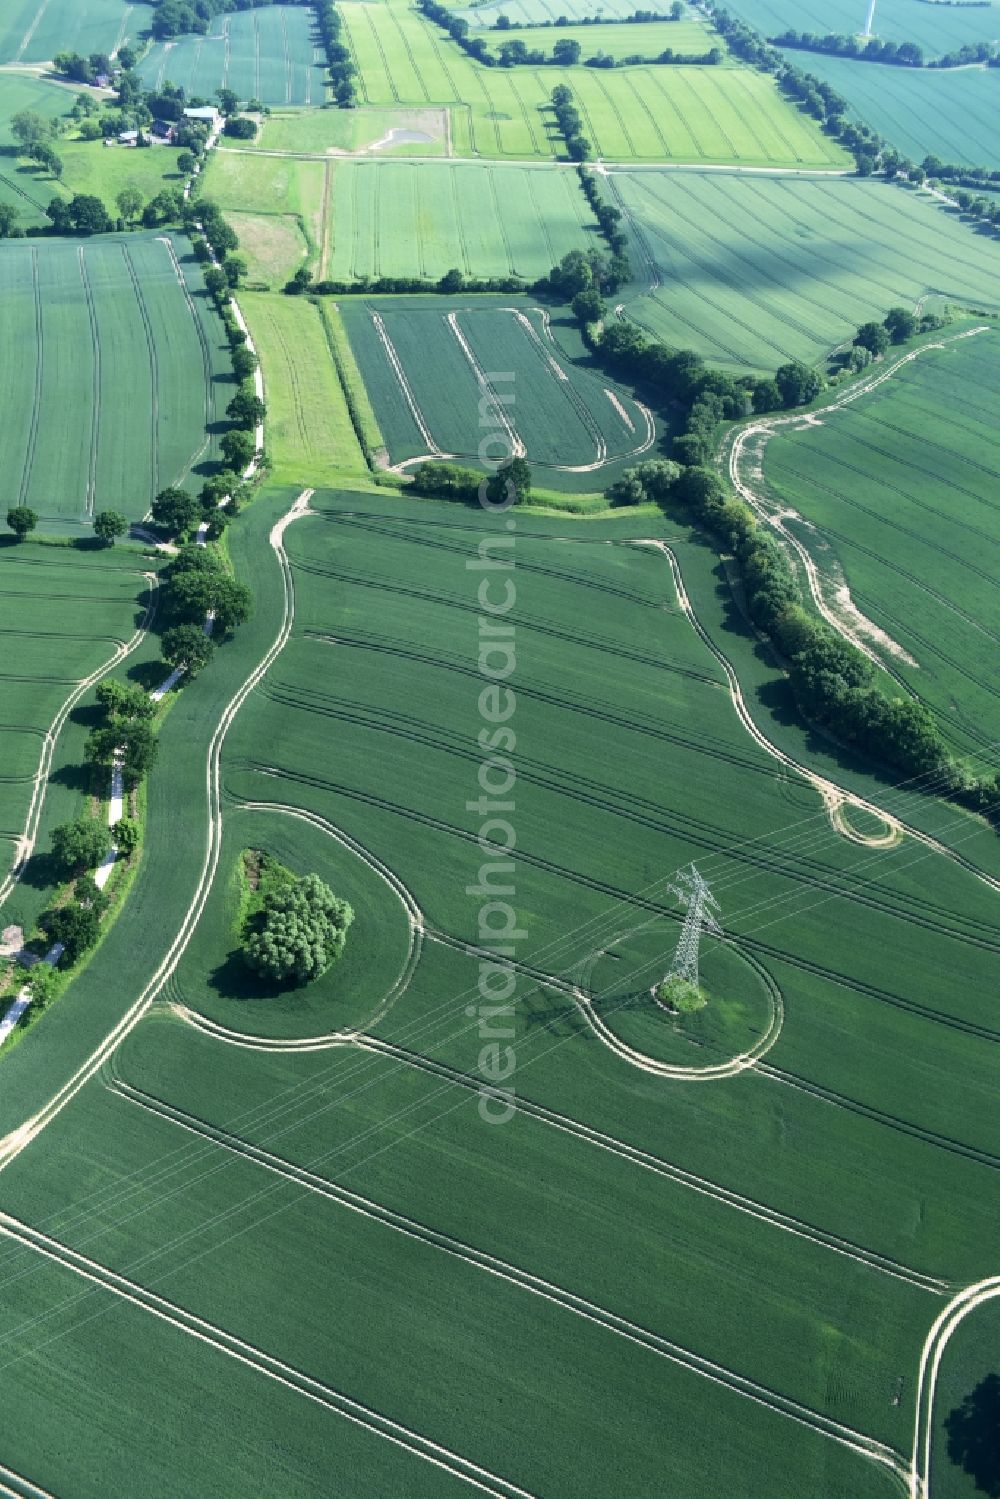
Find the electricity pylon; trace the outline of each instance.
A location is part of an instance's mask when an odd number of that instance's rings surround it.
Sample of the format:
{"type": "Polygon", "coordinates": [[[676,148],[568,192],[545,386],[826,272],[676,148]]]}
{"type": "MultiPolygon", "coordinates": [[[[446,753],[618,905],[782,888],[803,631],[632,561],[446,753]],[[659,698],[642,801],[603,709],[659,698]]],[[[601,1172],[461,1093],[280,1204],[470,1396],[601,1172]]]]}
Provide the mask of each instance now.
{"type": "Polygon", "coordinates": [[[699,988],[699,943],[703,931],[721,936],[721,929],[712,912],[720,909],[706,883],[692,862],[689,870],[685,870],[678,876],[677,883],[667,887],[687,909],[672,966],[664,981],[681,980],[695,988],[699,988]]]}

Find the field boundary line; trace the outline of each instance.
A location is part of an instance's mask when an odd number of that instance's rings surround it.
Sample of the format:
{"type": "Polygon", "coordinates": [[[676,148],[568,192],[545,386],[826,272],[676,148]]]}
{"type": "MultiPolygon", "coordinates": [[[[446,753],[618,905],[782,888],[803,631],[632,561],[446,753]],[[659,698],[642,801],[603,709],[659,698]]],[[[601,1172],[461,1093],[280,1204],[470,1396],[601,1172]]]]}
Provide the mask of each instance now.
{"type": "Polygon", "coordinates": [[[308,512],[308,503],[314,491],[306,488],[272,528],[268,539],[280,567],[283,595],[283,616],[275,639],[225,707],[208,746],[205,771],[205,788],[208,823],[202,868],[197,887],[168,950],[142,992],[92,1052],[39,1110],[0,1141],[0,1173],[9,1165],[82,1088],[141,1019],[176,968],[189,943],[206,902],[220,856],[222,828],[221,751],[225,738],[243,703],[264,676],[289,639],[294,621],[294,587],[291,570],[283,545],[283,534],[287,526],[308,512]]]}
{"type": "Polygon", "coordinates": [[[322,233],[319,266],[319,278],[324,281],[327,277],[332,237],[332,196],[333,162],[327,158],[324,169],[324,185],[322,201],[322,233]]]}
{"type": "Polygon", "coordinates": [[[103,1291],[108,1292],[306,1398],[376,1434],[497,1499],[533,1499],[531,1493],[360,1402],[110,1268],[5,1213],[0,1213],[0,1233],[76,1275],[103,1291]]]}

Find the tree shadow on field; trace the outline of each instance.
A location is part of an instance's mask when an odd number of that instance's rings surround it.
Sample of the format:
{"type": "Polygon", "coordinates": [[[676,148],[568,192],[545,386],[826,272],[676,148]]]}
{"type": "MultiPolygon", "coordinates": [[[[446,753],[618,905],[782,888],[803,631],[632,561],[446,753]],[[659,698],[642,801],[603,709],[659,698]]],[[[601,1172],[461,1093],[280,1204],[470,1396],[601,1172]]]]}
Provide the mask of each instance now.
{"type": "Polygon", "coordinates": [[[51,889],[59,884],[63,870],[49,850],[36,850],[28,860],[21,874],[21,884],[35,889],[46,890],[51,889]]]}
{"type": "Polygon", "coordinates": [[[299,996],[299,986],[283,984],[268,980],[254,973],[244,962],[239,949],[233,949],[228,952],[224,961],[211,971],[208,977],[209,986],[220,998],[240,1002],[283,1001],[282,1013],[294,1013],[296,1000],[299,996]]]}
{"type": "Polygon", "coordinates": [[[78,703],[72,710],[69,716],[71,722],[89,729],[93,729],[99,726],[103,719],[103,713],[98,703],[78,703]]]}
{"type": "Polygon", "coordinates": [[[82,795],[90,795],[94,789],[94,774],[92,766],[88,763],[82,764],[70,764],[62,766],[53,772],[49,778],[50,783],[61,786],[82,795]]]}
{"type": "Polygon", "coordinates": [[[944,1423],[948,1436],[947,1449],[950,1460],[962,1469],[974,1480],[977,1490],[996,1499],[1000,1499],[1000,1374],[987,1375],[962,1402],[950,1412],[944,1423]]]}
{"type": "Polygon", "coordinates": [[[162,660],[148,661],[133,663],[126,673],[127,679],[148,691],[152,690],[159,686],[170,673],[170,669],[162,660]]]}

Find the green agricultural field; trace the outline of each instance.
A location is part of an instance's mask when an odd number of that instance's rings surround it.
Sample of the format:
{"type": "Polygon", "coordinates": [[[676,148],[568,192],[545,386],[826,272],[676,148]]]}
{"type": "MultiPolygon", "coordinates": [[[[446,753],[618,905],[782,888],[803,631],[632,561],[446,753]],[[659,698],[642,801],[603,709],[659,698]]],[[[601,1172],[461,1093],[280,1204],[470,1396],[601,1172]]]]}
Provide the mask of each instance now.
{"type": "Polygon", "coordinates": [[[25,167],[18,166],[13,158],[0,156],[0,201],[13,207],[18,215],[17,224],[20,229],[50,224],[44,211],[53,198],[60,195],[57,186],[48,179],[25,167]]]}
{"type": "Polygon", "coordinates": [[[549,104],[550,93],[559,81],[569,82],[596,155],[611,161],[653,160],[828,168],[848,165],[844,151],[780,96],[772,79],[745,68],[641,67],[605,72],[586,68],[492,69],[477,65],[440,30],[398,0],[371,5],[348,0],[339,8],[359,72],[359,95],[367,105],[452,106],[452,141],[455,155],[516,158],[549,157],[561,150],[549,104]]]}
{"type": "MultiPolygon", "coordinates": [[[[335,483],[340,476],[366,474],[368,466],[352,422],[343,383],[335,360],[346,340],[327,331],[327,319],[332,325],[338,317],[304,299],[272,294],[247,293],[240,299],[261,361],[268,407],[266,442],[274,479],[290,483],[335,483]]],[[[362,389],[356,397],[367,405],[362,389]]]]}
{"type": "Polygon", "coordinates": [[[164,189],[181,191],[185,181],[177,169],[178,151],[168,146],[140,149],[117,146],[104,148],[103,143],[68,140],[58,143],[57,150],[65,165],[61,185],[68,194],[91,193],[101,198],[113,216],[117,215],[116,198],[124,187],[136,188],[147,202],[164,189]]]}
{"type": "MultiPolygon", "coordinates": [[[[855,62],[816,54],[789,53],[791,59],[834,87],[848,102],[856,116],[865,121],[915,162],[933,154],[944,162],[1000,168],[1000,144],[996,124],[1000,101],[1000,70],[973,67],[950,70],[920,70],[855,62]]],[[[929,10],[936,7],[912,0],[912,9],[929,10]]],[[[963,14],[950,8],[948,15],[963,14]]],[[[976,11],[969,14],[1000,14],[976,11]]],[[[1000,20],[995,23],[1000,34],[1000,20]]]]}
{"type": "MultiPolygon", "coordinates": [[[[969,6],[943,3],[939,0],[877,0],[872,33],[880,39],[900,42],[911,41],[920,45],[929,58],[969,44],[1000,41],[1000,23],[995,5],[969,6]]],[[[831,32],[860,36],[864,31],[871,0],[734,0],[727,8],[766,36],[772,37],[790,28],[824,35],[831,32]]],[[[802,55],[801,65],[811,69],[815,54],[802,55]]]]}
{"type": "Polygon", "coordinates": [[[77,783],[61,778],[45,783],[67,714],[84,692],[86,679],[117,662],[122,676],[130,663],[125,653],[135,648],[152,600],[150,562],[133,547],[96,550],[69,549],[30,541],[13,545],[7,532],[0,550],[0,768],[0,929],[14,923],[30,933],[39,905],[39,885],[49,885],[38,863],[28,866],[24,883],[14,883],[10,875],[24,853],[23,839],[44,855],[50,828],[82,811],[84,798],[77,783]],[[54,743],[45,739],[51,729],[54,743]]]}
{"type": "Polygon", "coordinates": [[[474,277],[520,276],[531,282],[544,274],[569,251],[599,245],[598,231],[573,170],[489,164],[339,162],[333,170],[332,215],[332,248],[326,271],[333,279],[420,275],[436,280],[453,266],[474,277]]]}
{"type": "Polygon", "coordinates": [[[76,51],[86,55],[96,52],[111,52],[128,41],[135,43],[141,30],[149,24],[150,11],[147,5],[119,0],[6,0],[0,18],[0,63],[37,63],[51,60],[58,51],[76,51]]]}
{"type": "Polygon", "coordinates": [[[48,528],[87,527],[96,511],[114,507],[135,520],[144,515],[159,488],[185,479],[193,467],[215,454],[215,440],[209,431],[226,404],[226,385],[217,382],[230,368],[221,328],[202,287],[201,275],[185,241],[167,236],[137,235],[84,241],[10,242],[0,247],[0,307],[4,347],[21,350],[20,359],[2,361],[0,421],[11,502],[31,504],[48,528]]]}
{"type": "Polygon", "coordinates": [[[321,161],[299,160],[219,148],[214,151],[199,181],[199,193],[219,204],[230,216],[248,260],[251,278],[269,285],[281,285],[310,256],[320,256],[324,233],[329,231],[328,217],[325,213],[329,190],[326,180],[332,168],[321,161]]]}
{"type": "Polygon", "coordinates": [[[137,69],[146,86],[153,87],[168,81],[187,90],[189,95],[211,97],[220,86],[232,88],[243,100],[253,98],[270,105],[323,103],[325,94],[323,53],[315,38],[312,11],[305,6],[271,5],[215,17],[206,36],[183,36],[172,42],[155,45],[137,69]]]}
{"type": "MultiPolygon", "coordinates": [[[[603,20],[624,19],[633,13],[637,7],[629,0],[569,0],[564,4],[554,4],[552,0],[508,0],[496,0],[492,3],[487,2],[460,9],[458,13],[468,19],[472,27],[492,27],[500,14],[506,14],[515,25],[530,23],[553,23],[558,16],[565,16],[571,21],[580,21],[590,17],[599,17],[603,20]]],[[[695,18],[689,5],[684,21],[688,24],[695,18]]],[[[658,7],[650,6],[644,8],[653,9],[658,7]]]]}
{"type": "Polygon", "coordinates": [[[0,74],[0,147],[13,144],[14,138],[10,128],[10,121],[15,114],[24,110],[30,110],[47,118],[54,119],[67,115],[73,104],[74,94],[67,88],[47,81],[32,73],[8,71],[0,74]]]}
{"type": "Polygon", "coordinates": [[[901,303],[911,306],[930,294],[979,307],[1000,307],[1000,246],[991,236],[973,235],[953,211],[922,194],[876,181],[639,171],[614,173],[608,179],[629,224],[634,268],[641,279],[625,302],[627,314],[671,345],[695,348],[708,359],[728,366],[771,370],[792,357],[813,363],[850,335],[859,324],[901,303]]]}
{"type": "Polygon", "coordinates": [[[394,156],[414,155],[435,156],[446,153],[449,128],[448,110],[442,107],[388,108],[362,107],[349,110],[318,109],[273,113],[264,123],[252,145],[264,151],[300,152],[326,154],[354,153],[371,151],[394,156]]]}
{"type": "Polygon", "coordinates": [[[883,655],[907,687],[931,705],[956,750],[985,767],[995,766],[1000,727],[1000,698],[994,672],[1000,622],[994,579],[1000,563],[1000,530],[995,513],[999,475],[993,414],[1000,395],[1000,335],[993,329],[922,352],[870,393],[842,409],[820,413],[820,425],[780,431],[766,446],[764,469],[768,493],[780,507],[792,506],[817,533],[795,528],[830,576],[831,595],[842,575],[857,607],[896,643],[897,650],[883,655]]]}
{"type": "MultiPolygon", "coordinates": [[[[920,1347],[955,1286],[990,1272],[998,1200],[992,971],[1000,944],[994,894],[953,861],[904,841],[876,852],[835,834],[815,793],[745,732],[716,649],[753,661],[755,642],[729,614],[707,549],[657,513],[573,522],[352,492],[318,493],[284,533],[285,586],[265,538],[294,495],[266,494],[227,533],[235,564],[257,587],[256,618],[171,710],[149,791],[159,812],[183,793],[208,830],[203,758],[219,709],[273,641],[287,640],[220,745],[221,841],[201,900],[202,839],[177,840],[155,817],[133,896],[149,924],[128,985],[101,983],[121,962],[126,933],[116,927],[71,995],[35,1026],[12,1057],[0,1118],[7,1121],[137,998],[187,913],[185,937],[148,992],[154,1006],[4,1171],[10,1358],[34,1350],[38,1378],[9,1392],[15,1438],[4,1459],[32,1483],[63,1493],[71,1460],[85,1494],[107,1481],[73,1374],[88,1344],[88,1387],[113,1452],[134,1438],[135,1406],[110,1398],[140,1353],[172,1390],[179,1341],[192,1340],[194,1389],[216,1377],[238,1411],[249,1365],[267,1418],[274,1358],[284,1366],[274,1399],[290,1400],[278,1465],[269,1425],[189,1421],[178,1462],[187,1486],[236,1498],[253,1455],[261,1493],[310,1492],[320,1451],[350,1492],[451,1494],[471,1462],[496,1495],[658,1495],[665,1463],[685,1496],[757,1499],[890,1499],[909,1461],[920,1347]],[[514,1111],[504,1128],[487,1126],[480,1108],[484,1046],[475,943],[482,911],[478,650],[484,558],[513,553],[516,709],[514,1111]],[[242,977],[233,942],[240,849],[261,847],[298,870],[315,869],[356,903],[359,949],[310,991],[266,998],[242,977]],[[720,1030],[679,1035],[643,1001],[672,958],[681,913],[670,886],[693,858],[713,887],[727,940],[705,939],[705,981],[724,1015],[743,1007],[732,1036],[764,1050],[755,1067],[695,1082],[690,1071],[719,1061],[720,1030]],[[71,1297],[81,1253],[111,1306],[127,1293],[120,1318],[71,1297]],[[58,1295],[60,1357],[37,1347],[33,1317],[58,1295]],[[29,1403],[35,1420],[66,1433],[66,1444],[40,1444],[19,1416],[29,1403]],[[667,540],[706,635],[696,634],[660,537],[667,540]],[[174,1308],[142,1340],[160,1295],[174,1308]],[[764,1006],[747,972],[767,978],[764,1006]]],[[[134,1457],[133,1484],[154,1489],[166,1459],[159,1429],[134,1457]]],[[[751,713],[770,733],[769,693],[747,688],[751,713]]]]}
{"type": "Polygon", "coordinates": [[[558,40],[574,40],[580,43],[583,59],[602,53],[618,60],[631,56],[656,57],[668,48],[681,55],[701,55],[714,46],[724,51],[721,39],[705,22],[693,18],[679,22],[633,23],[547,27],[512,27],[503,31],[489,30],[488,39],[495,54],[504,43],[520,40],[530,50],[539,49],[549,55],[558,40]]]}
{"type": "Polygon", "coordinates": [[[647,410],[603,378],[569,364],[552,339],[546,315],[538,309],[486,304],[443,303],[437,297],[432,305],[404,300],[377,302],[345,301],[341,311],[393,465],[409,465],[420,457],[449,455],[466,460],[475,459],[482,434],[480,396],[483,383],[495,400],[504,397],[505,424],[494,418],[492,427],[508,424],[509,445],[523,447],[540,483],[555,488],[593,491],[612,481],[624,460],[655,452],[653,419],[647,410]]]}

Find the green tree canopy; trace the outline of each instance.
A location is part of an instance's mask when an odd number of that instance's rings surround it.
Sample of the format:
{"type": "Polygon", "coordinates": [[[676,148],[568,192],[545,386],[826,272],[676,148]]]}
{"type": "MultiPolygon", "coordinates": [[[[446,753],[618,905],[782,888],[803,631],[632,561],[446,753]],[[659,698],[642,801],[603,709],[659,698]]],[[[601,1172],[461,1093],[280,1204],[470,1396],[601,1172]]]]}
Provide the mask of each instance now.
{"type": "Polygon", "coordinates": [[[27,506],[16,506],[7,511],[6,524],[15,534],[19,541],[24,540],[30,532],[36,528],[38,523],[38,517],[36,512],[27,506]]]}
{"type": "Polygon", "coordinates": [[[171,486],[159,492],[154,500],[152,506],[152,515],[154,522],[172,536],[183,534],[196,529],[199,519],[199,507],[195,498],[182,489],[171,486]]]}
{"type": "Polygon", "coordinates": [[[127,534],[129,527],[128,519],[119,512],[112,510],[107,510],[96,514],[94,521],[94,533],[106,545],[113,545],[116,539],[127,534]]]}
{"type": "Polygon", "coordinates": [[[890,342],[890,335],[886,327],[879,323],[872,321],[863,324],[859,327],[853,341],[856,345],[869,349],[873,355],[880,356],[888,349],[890,342]]]}
{"type": "Polygon", "coordinates": [[[97,868],[107,854],[111,842],[109,829],[94,819],[82,817],[53,829],[52,846],[54,856],[61,868],[68,874],[97,868]]]}
{"type": "Polygon", "coordinates": [[[214,648],[213,640],[205,633],[204,628],[192,623],[180,623],[164,632],[161,648],[164,661],[172,667],[185,670],[190,677],[197,675],[210,661],[214,648]]]}
{"type": "Polygon", "coordinates": [[[348,903],[337,898],[326,884],[314,873],[268,893],[259,914],[253,919],[243,947],[243,956],[248,966],[263,977],[278,983],[304,984],[317,978],[342,954],[354,913],[348,903]]]}

